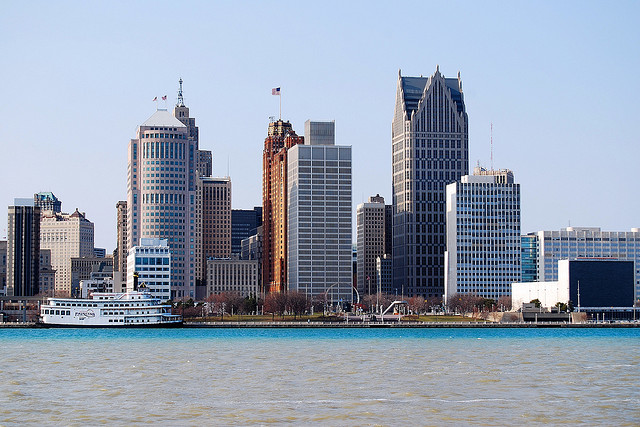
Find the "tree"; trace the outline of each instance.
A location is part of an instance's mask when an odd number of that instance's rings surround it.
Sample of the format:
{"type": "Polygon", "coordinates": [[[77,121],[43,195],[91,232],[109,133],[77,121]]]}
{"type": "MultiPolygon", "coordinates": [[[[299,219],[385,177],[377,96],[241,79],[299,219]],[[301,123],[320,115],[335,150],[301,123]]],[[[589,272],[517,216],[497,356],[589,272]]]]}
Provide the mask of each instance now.
{"type": "Polygon", "coordinates": [[[271,313],[281,315],[284,319],[284,314],[286,310],[287,304],[287,295],[284,293],[277,292],[279,293],[271,293],[266,295],[264,303],[264,310],[271,313]]]}
{"type": "Polygon", "coordinates": [[[416,296],[408,299],[408,306],[411,311],[415,314],[420,314],[425,312],[426,310],[426,304],[425,299],[421,296],[416,296]]]}
{"type": "Polygon", "coordinates": [[[535,304],[536,309],[541,307],[541,302],[538,298],[532,300],[529,302],[535,304]]]}
{"type": "Polygon", "coordinates": [[[458,312],[463,315],[465,315],[472,312],[476,309],[483,307],[484,299],[473,294],[460,293],[456,293],[448,299],[449,309],[458,312]]]}
{"type": "Polygon", "coordinates": [[[498,305],[502,311],[510,311],[512,307],[512,300],[510,296],[501,296],[498,300],[498,305]]]}
{"type": "Polygon", "coordinates": [[[248,314],[256,312],[258,304],[255,295],[252,294],[244,299],[242,306],[242,310],[243,314],[248,314]]]}
{"type": "Polygon", "coordinates": [[[311,305],[306,296],[306,295],[297,291],[292,291],[287,294],[287,311],[294,312],[294,320],[297,315],[301,315],[309,309],[311,305]]]}

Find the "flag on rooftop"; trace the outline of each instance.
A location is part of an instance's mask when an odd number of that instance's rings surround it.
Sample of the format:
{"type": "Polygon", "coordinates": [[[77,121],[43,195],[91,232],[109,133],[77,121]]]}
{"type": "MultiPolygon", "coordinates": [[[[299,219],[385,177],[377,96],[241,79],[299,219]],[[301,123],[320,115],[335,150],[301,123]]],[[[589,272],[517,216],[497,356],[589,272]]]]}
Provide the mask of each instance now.
{"type": "Polygon", "coordinates": [[[167,95],[163,96],[162,95],[162,100],[165,101],[166,101],[167,97],[167,95]]]}
{"type": "Polygon", "coordinates": [[[272,95],[280,95],[280,87],[276,87],[278,88],[273,88],[272,91],[272,95]]]}
{"type": "Polygon", "coordinates": [[[153,101],[157,101],[157,97],[158,96],[154,97],[153,101]]]}

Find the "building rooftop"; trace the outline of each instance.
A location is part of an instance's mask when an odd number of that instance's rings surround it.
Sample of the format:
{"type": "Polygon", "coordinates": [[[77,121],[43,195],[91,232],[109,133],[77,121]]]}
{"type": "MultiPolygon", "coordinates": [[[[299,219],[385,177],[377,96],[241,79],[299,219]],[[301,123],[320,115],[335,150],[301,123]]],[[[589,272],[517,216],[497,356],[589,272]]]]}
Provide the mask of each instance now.
{"type": "Polygon", "coordinates": [[[149,127],[156,126],[171,127],[186,128],[186,126],[165,109],[158,109],[151,117],[144,122],[141,126],[149,127]]]}
{"type": "MultiPolygon", "coordinates": [[[[419,102],[422,97],[429,79],[426,77],[401,77],[402,86],[407,115],[410,117],[412,112],[416,110],[419,102]]],[[[464,104],[458,78],[444,78],[446,87],[449,89],[452,99],[456,104],[458,113],[464,112],[464,104]]]]}

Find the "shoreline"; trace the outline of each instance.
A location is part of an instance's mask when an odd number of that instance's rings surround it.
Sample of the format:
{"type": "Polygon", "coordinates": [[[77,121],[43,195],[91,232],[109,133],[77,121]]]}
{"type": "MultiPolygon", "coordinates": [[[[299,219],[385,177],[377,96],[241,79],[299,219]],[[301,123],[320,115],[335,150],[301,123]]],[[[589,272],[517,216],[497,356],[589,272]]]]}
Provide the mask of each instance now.
{"type": "MultiPolygon", "coordinates": [[[[234,328],[243,328],[266,329],[275,328],[282,329],[286,328],[301,329],[332,329],[365,328],[369,329],[386,328],[404,329],[437,328],[450,328],[454,329],[467,328],[550,328],[640,328],[640,322],[585,323],[543,322],[498,323],[494,322],[378,322],[309,322],[283,321],[260,322],[186,322],[181,327],[186,329],[209,328],[229,329],[234,328]]],[[[25,323],[0,323],[0,329],[18,329],[22,328],[33,329],[60,329],[55,327],[51,328],[43,328],[32,322],[25,323]]],[[[97,326],[96,329],[103,329],[97,326]]],[[[172,329],[176,329],[175,325],[172,329]]]]}

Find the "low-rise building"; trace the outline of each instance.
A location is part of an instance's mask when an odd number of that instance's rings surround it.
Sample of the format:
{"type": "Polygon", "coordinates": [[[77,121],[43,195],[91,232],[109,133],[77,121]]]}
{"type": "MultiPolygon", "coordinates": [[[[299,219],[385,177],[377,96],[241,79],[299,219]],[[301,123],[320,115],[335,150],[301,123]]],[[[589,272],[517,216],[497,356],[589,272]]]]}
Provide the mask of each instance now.
{"type": "Polygon", "coordinates": [[[229,292],[235,292],[245,297],[258,295],[259,290],[258,285],[258,259],[250,260],[242,260],[238,258],[210,258],[207,262],[207,291],[208,295],[229,292]]]}
{"type": "Polygon", "coordinates": [[[634,262],[608,259],[586,258],[571,260],[558,260],[558,280],[543,282],[521,282],[512,284],[512,308],[516,310],[521,309],[524,304],[536,300],[540,301],[542,307],[549,308],[554,306],[558,303],[566,304],[577,309],[589,307],[631,307],[634,303],[634,262]]]}

